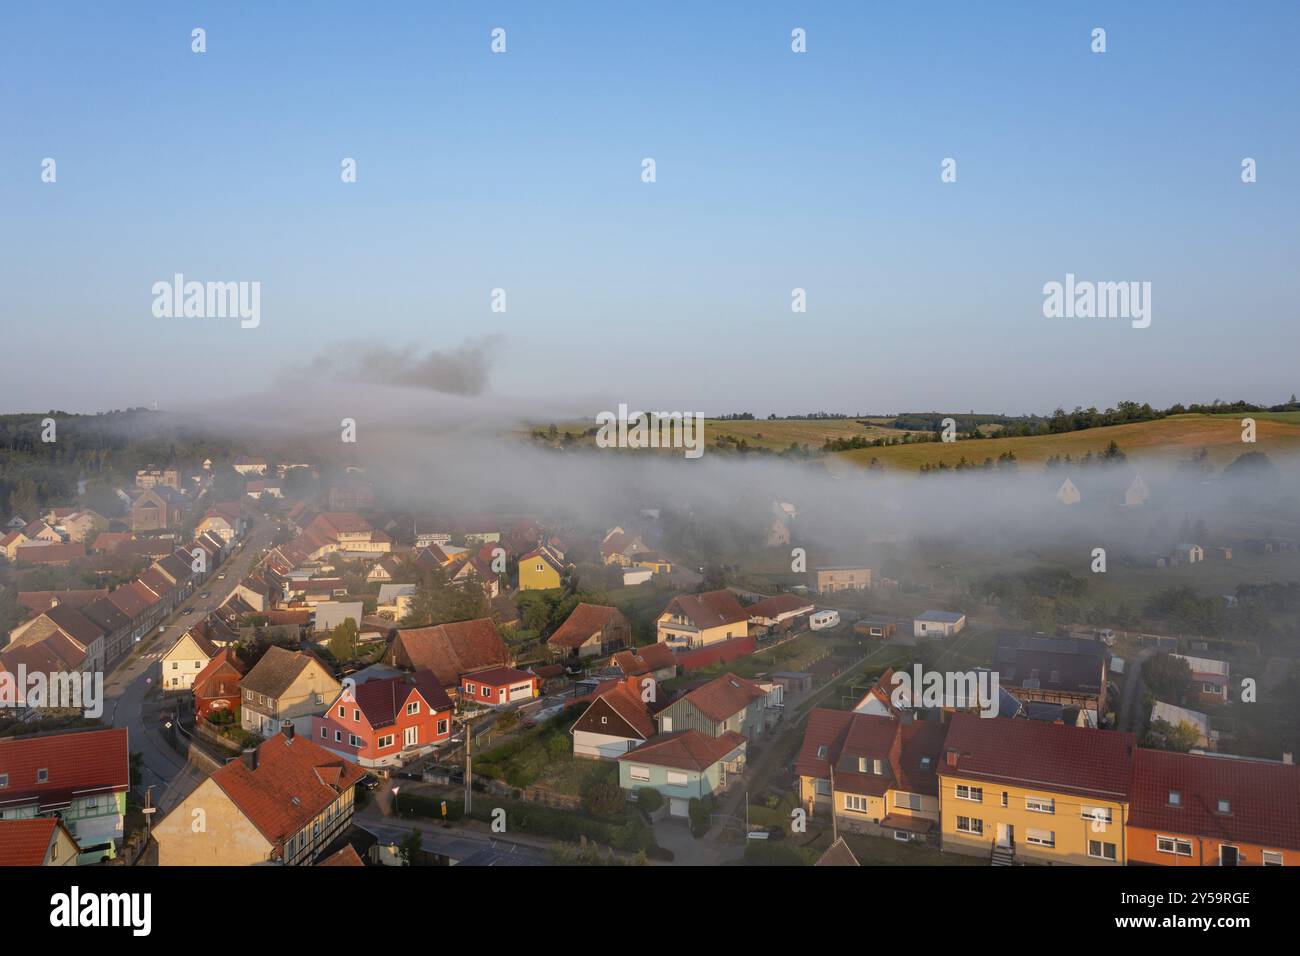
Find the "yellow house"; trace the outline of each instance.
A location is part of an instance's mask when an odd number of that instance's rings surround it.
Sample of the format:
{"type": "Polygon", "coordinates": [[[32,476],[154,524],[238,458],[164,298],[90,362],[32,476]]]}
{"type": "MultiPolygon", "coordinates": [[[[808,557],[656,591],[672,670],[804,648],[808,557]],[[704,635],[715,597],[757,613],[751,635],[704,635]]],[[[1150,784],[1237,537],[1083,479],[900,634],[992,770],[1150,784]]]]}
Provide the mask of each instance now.
{"type": "Polygon", "coordinates": [[[674,598],[657,619],[657,641],[678,648],[692,649],[706,646],[722,641],[748,635],[748,613],[730,590],[723,589],[694,595],[682,595],[674,598]]]}
{"type": "Polygon", "coordinates": [[[666,574],[671,573],[672,563],[667,557],[657,552],[640,552],[631,556],[632,566],[649,568],[658,574],[666,574]]]}
{"type": "Polygon", "coordinates": [[[1128,860],[1126,841],[1130,802],[1129,791],[1135,747],[1134,735],[1041,722],[957,714],[951,719],[938,772],[943,850],[989,857],[1000,864],[1010,862],[1123,866],[1128,860]]]}
{"type": "Polygon", "coordinates": [[[35,866],[77,866],[80,848],[65,824],[56,816],[5,819],[0,814],[0,867],[35,866]]]}
{"type": "Polygon", "coordinates": [[[808,717],[804,741],[795,764],[800,783],[800,805],[811,814],[826,816],[833,812],[839,830],[887,837],[902,842],[934,842],[939,829],[940,812],[937,770],[947,726],[936,721],[904,721],[896,717],[815,708],[808,717]]]}
{"type": "Polygon", "coordinates": [[[564,570],[563,555],[549,546],[542,546],[520,557],[519,562],[519,587],[520,591],[552,589],[561,587],[564,570]]]}
{"type": "Polygon", "coordinates": [[[218,769],[153,828],[160,866],[244,866],[277,862],[286,865],[309,865],[350,825],[353,813],[355,786],[365,774],[360,767],[286,730],[218,769]]]}

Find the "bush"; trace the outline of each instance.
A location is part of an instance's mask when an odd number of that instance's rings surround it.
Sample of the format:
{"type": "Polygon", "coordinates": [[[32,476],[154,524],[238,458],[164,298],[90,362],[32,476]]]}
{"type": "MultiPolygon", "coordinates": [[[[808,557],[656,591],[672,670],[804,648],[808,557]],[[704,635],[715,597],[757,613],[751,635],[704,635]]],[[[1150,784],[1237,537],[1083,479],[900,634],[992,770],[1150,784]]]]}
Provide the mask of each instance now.
{"type": "Polygon", "coordinates": [[[554,759],[558,759],[570,754],[571,746],[569,739],[565,736],[560,734],[556,734],[547,739],[545,746],[548,756],[554,759]]]}
{"type": "Polygon", "coordinates": [[[597,780],[584,787],[582,794],[582,803],[585,810],[594,817],[615,817],[624,809],[625,802],[623,792],[617,783],[604,780],[597,780]]]}
{"type": "Polygon", "coordinates": [[[660,809],[663,805],[664,799],[661,793],[656,789],[649,787],[642,787],[637,789],[636,794],[638,806],[647,813],[652,813],[660,809]]]}
{"type": "Polygon", "coordinates": [[[711,799],[691,798],[689,805],[690,828],[693,835],[698,838],[703,837],[711,827],[711,821],[712,803],[711,799]]]}

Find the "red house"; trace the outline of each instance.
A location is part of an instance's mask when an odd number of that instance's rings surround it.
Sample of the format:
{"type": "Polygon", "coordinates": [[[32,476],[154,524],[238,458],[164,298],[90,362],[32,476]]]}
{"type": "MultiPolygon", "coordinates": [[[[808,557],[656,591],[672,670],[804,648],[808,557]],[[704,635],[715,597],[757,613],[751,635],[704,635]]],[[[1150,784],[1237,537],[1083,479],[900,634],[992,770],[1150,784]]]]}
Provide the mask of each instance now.
{"type": "Polygon", "coordinates": [[[427,753],[450,738],[452,731],[452,703],[432,672],[422,671],[389,678],[378,678],[359,684],[347,684],[323,715],[312,718],[312,738],[317,744],[364,767],[389,766],[427,753]]]}
{"type": "Polygon", "coordinates": [[[538,696],[539,679],[534,673],[509,667],[500,667],[464,675],[461,679],[461,698],[467,702],[471,700],[486,706],[502,706],[532,700],[538,696]]]}
{"type": "Polygon", "coordinates": [[[218,652],[194,678],[191,687],[194,698],[196,718],[202,718],[217,710],[236,710],[240,703],[240,682],[247,670],[229,647],[218,652]]]}

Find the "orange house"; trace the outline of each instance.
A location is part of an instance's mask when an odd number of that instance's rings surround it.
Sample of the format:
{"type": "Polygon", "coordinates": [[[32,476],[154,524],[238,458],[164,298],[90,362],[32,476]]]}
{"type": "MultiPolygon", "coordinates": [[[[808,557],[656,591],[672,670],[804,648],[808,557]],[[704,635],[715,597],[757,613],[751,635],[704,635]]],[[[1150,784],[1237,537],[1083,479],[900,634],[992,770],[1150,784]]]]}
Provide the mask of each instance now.
{"type": "Polygon", "coordinates": [[[1135,751],[1130,817],[1127,835],[1129,863],[1174,866],[1300,865],[1300,769],[1293,764],[1208,754],[1190,754],[1141,749],[1135,751]]]}

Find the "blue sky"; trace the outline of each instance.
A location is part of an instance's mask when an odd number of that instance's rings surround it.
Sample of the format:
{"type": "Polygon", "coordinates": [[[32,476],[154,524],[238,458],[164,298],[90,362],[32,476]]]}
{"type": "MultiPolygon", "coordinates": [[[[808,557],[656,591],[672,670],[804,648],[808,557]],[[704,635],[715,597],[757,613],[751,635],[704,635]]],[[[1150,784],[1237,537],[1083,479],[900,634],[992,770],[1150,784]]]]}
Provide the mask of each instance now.
{"type": "Polygon", "coordinates": [[[80,4],[8,5],[0,15],[0,277],[4,283],[0,409],[200,403],[271,384],[289,367],[366,342],[422,352],[494,335],[491,391],[498,396],[573,395],[580,405],[755,411],[950,409],[1017,412],[1134,400],[1286,399],[1299,385],[1300,226],[1300,71],[1295,68],[1297,4],[683,4],[157,4],[131,4],[129,15],[80,4]],[[1041,286],[1070,271],[1082,278],[1152,282],[1153,324],[1043,318],[1041,286]],[[155,319],[150,287],[179,271],[191,279],[261,281],[262,325],[250,331],[227,319],[155,319]],[[790,313],[791,288],[807,289],[808,313],[790,313]],[[490,53],[491,28],[506,28],[508,53],[490,53]],[[1240,161],[1256,158],[1260,181],[1241,184],[1240,161]],[[340,183],[342,158],[358,160],[358,183],[340,183]],[[807,29],[808,53],[790,52],[791,28],[807,29]],[[508,312],[489,311],[491,288],[507,289],[508,312]],[[42,158],[57,159],[58,183],[40,182],[42,158]],[[189,51],[193,27],[206,28],[208,53],[189,51]],[[1090,30],[1107,29],[1107,53],[1090,52],[1090,30]],[[939,182],[944,157],[957,159],[957,183],[939,182]],[[642,158],[656,159],[657,183],[640,182],[642,158]]]}

